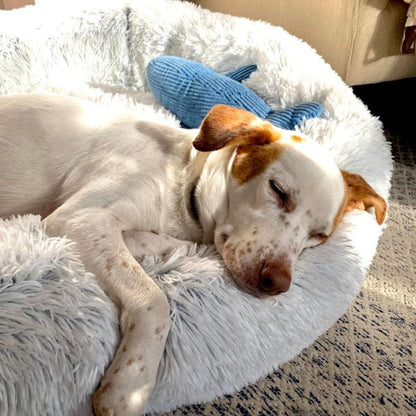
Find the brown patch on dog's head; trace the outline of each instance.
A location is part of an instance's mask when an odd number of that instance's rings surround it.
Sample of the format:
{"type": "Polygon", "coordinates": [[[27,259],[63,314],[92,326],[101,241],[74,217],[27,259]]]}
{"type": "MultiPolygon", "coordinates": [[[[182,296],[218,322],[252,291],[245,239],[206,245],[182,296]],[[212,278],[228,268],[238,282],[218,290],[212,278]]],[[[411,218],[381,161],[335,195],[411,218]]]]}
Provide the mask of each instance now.
{"type": "Polygon", "coordinates": [[[281,149],[275,142],[281,139],[281,133],[273,127],[270,122],[261,120],[256,116],[248,111],[227,106],[222,104],[216,106],[210,111],[201,124],[200,131],[193,144],[196,149],[200,151],[214,151],[231,145],[237,147],[237,154],[233,163],[232,172],[233,177],[241,184],[248,181],[265,170],[267,166],[279,157],[281,149]]]}
{"type": "Polygon", "coordinates": [[[260,146],[253,145],[239,146],[232,168],[232,174],[238,183],[242,184],[247,182],[264,171],[270,164],[278,158],[281,152],[281,147],[273,143],[260,146]]]}
{"type": "Polygon", "coordinates": [[[385,200],[373,190],[373,189],[360,175],[354,174],[341,170],[342,175],[345,183],[345,193],[343,202],[334,221],[333,231],[336,228],[345,213],[356,209],[363,210],[367,210],[374,207],[377,222],[380,226],[384,222],[387,210],[387,205],[385,200]]]}

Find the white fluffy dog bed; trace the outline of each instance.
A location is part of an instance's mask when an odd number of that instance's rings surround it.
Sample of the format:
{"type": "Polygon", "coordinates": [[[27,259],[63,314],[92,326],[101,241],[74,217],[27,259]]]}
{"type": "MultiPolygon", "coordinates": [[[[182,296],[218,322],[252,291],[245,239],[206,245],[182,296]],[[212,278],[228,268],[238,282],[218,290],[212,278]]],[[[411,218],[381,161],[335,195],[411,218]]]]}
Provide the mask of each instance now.
{"type": "MultiPolygon", "coordinates": [[[[264,23],[212,13],[185,2],[166,0],[108,1],[88,2],[88,6],[53,0],[10,12],[0,12],[0,93],[47,91],[80,96],[93,100],[133,106],[150,118],[178,126],[178,120],[156,104],[146,84],[145,69],[150,59],[161,54],[175,55],[198,61],[219,72],[226,72],[246,64],[258,64],[258,69],[245,83],[276,110],[307,101],[319,101],[325,108],[322,118],[306,120],[299,129],[329,148],[341,168],[360,174],[384,197],[388,196],[392,167],[390,149],[383,136],[381,123],[377,120],[312,48],[283,30],[264,23]]],[[[186,256],[175,253],[167,262],[149,256],[144,266],[168,295],[172,312],[172,324],[156,387],[148,405],[148,411],[169,411],[181,405],[204,401],[232,392],[268,373],[297,354],[337,320],[357,294],[375,251],[381,228],[368,212],[354,212],[345,216],[339,228],[327,243],[304,253],[296,266],[293,284],[289,292],[269,301],[256,299],[236,289],[212,247],[197,247],[186,256]]],[[[0,415],[88,415],[88,397],[95,387],[117,344],[117,314],[111,304],[71,251],[69,241],[45,237],[38,217],[28,216],[0,222],[0,415]]]]}

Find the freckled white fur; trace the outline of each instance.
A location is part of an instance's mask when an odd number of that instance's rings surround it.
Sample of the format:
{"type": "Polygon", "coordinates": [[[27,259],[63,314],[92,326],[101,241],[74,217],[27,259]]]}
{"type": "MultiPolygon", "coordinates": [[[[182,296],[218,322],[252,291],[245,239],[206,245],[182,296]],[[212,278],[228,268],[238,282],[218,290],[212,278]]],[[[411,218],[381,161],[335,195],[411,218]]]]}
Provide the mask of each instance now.
{"type": "Polygon", "coordinates": [[[192,142],[197,133],[143,121],[135,114],[112,107],[106,109],[81,101],[54,96],[23,95],[0,97],[0,215],[4,217],[31,212],[43,214],[48,235],[67,236],[75,242],[75,247],[88,270],[94,273],[100,285],[119,308],[122,339],[111,365],[107,370],[93,400],[96,416],[106,414],[110,410],[116,415],[135,415],[142,412],[154,383],[169,327],[169,306],[165,296],[134,259],[149,253],[163,254],[180,243],[176,239],[210,243],[214,241],[219,252],[237,281],[249,282],[258,278],[259,268],[264,262],[279,263],[289,271],[301,250],[316,243],[309,239],[310,231],[329,232],[343,196],[343,181],[333,162],[317,145],[308,142],[294,143],[285,131],[283,141],[284,151],[266,170],[243,185],[237,184],[230,171],[236,151],[231,147],[208,153],[201,153],[192,148],[192,142]],[[297,209],[290,213],[284,213],[275,202],[268,182],[274,178],[293,195],[297,209]],[[196,194],[200,223],[192,217],[189,208],[190,191],[198,179],[196,194]],[[224,246],[224,233],[228,239],[224,246]]]}

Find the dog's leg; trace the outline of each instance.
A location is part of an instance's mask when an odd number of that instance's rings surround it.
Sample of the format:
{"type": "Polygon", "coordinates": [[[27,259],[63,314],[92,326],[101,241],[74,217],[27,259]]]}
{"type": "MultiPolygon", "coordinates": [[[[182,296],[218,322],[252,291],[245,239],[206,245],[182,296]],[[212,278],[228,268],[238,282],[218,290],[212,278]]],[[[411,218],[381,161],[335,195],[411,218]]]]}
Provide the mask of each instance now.
{"type": "Polygon", "coordinates": [[[133,230],[129,231],[123,232],[123,239],[127,247],[132,254],[134,258],[140,262],[143,256],[148,255],[157,255],[164,257],[175,251],[182,255],[188,255],[190,251],[196,244],[195,242],[182,240],[177,239],[168,235],[151,232],[133,230]]]}
{"type": "Polygon", "coordinates": [[[74,211],[64,205],[44,220],[48,235],[67,236],[76,243],[76,249],[85,265],[86,269],[94,273],[100,285],[108,295],[119,307],[120,315],[121,340],[113,361],[106,371],[99,387],[93,396],[93,405],[96,416],[136,416],[142,413],[155,382],[158,367],[164,348],[170,322],[168,301],[164,294],[133,258],[123,241],[120,222],[103,209],[85,209],[74,211]]]}

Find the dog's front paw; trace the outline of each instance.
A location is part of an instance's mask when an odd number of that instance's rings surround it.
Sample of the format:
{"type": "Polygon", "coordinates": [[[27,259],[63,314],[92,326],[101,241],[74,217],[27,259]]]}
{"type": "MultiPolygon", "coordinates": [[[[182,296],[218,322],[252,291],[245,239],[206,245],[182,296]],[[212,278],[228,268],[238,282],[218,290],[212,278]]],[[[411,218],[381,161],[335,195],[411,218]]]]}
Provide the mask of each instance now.
{"type": "Polygon", "coordinates": [[[92,396],[92,405],[95,416],[138,416],[142,415],[151,390],[151,386],[143,386],[134,391],[127,390],[110,381],[103,380],[99,387],[92,396]]]}
{"type": "Polygon", "coordinates": [[[110,392],[111,388],[110,382],[105,384],[101,384],[99,388],[93,394],[91,399],[94,412],[94,416],[116,416],[117,414],[121,414],[122,410],[120,407],[120,403],[119,402],[117,408],[115,407],[115,403],[113,403],[110,392]]]}

